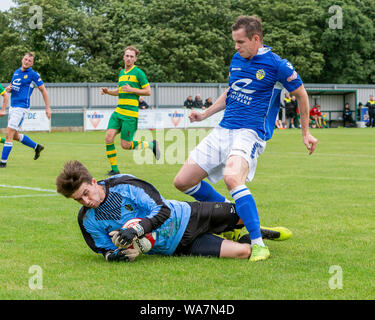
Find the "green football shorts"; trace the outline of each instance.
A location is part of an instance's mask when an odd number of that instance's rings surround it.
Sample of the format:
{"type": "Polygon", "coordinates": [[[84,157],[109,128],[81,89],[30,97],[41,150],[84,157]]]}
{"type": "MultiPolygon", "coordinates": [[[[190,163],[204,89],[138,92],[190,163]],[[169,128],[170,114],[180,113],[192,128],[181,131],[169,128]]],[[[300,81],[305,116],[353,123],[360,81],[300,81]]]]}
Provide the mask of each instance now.
{"type": "Polygon", "coordinates": [[[116,112],[113,112],[108,123],[107,129],[113,129],[120,130],[121,134],[121,139],[127,141],[132,141],[138,127],[138,118],[126,116],[120,114],[116,112]]]}

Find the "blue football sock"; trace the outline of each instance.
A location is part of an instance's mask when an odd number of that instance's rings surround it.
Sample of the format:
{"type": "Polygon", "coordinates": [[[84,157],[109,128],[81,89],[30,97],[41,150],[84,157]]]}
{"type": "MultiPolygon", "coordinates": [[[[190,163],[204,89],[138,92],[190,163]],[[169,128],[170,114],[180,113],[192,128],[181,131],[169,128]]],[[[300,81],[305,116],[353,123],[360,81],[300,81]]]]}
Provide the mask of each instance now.
{"type": "Polygon", "coordinates": [[[225,202],[226,198],[219,193],[208,183],[202,180],[199,184],[183,192],[193,197],[198,201],[213,202],[225,202]]]}
{"type": "Polygon", "coordinates": [[[23,144],[33,149],[35,149],[37,145],[37,143],[36,143],[27,136],[22,134],[20,135],[20,139],[19,141],[23,144]]]}
{"type": "Polygon", "coordinates": [[[11,142],[5,142],[3,147],[1,159],[1,162],[6,163],[13,146],[13,143],[11,142]]]}
{"type": "Polygon", "coordinates": [[[262,237],[260,229],[260,223],[257,209],[255,201],[249,190],[245,185],[241,185],[231,190],[230,193],[235,201],[236,209],[237,213],[242,220],[245,226],[249,233],[252,240],[262,237]]]}

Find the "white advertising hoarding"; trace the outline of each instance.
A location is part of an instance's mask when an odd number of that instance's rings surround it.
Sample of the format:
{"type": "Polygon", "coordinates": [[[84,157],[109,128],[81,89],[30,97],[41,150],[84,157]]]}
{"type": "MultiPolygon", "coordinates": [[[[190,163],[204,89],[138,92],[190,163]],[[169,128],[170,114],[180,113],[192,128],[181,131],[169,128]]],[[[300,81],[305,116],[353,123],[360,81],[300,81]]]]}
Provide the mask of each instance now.
{"type": "MultiPolygon", "coordinates": [[[[217,126],[223,115],[224,111],[215,114],[203,121],[190,123],[188,116],[192,110],[180,108],[164,108],[162,109],[157,109],[139,110],[138,129],[150,129],[187,128],[206,127],[208,128],[217,126]]],[[[106,130],[110,116],[113,112],[113,110],[105,109],[91,109],[85,111],[85,116],[84,131],[95,130],[106,130]]]]}
{"type": "Polygon", "coordinates": [[[21,131],[51,131],[51,120],[47,118],[45,111],[46,110],[37,110],[33,111],[29,111],[29,112],[25,114],[25,117],[21,127],[21,131]]]}
{"type": "Polygon", "coordinates": [[[113,110],[105,109],[89,109],[91,110],[86,110],[84,116],[84,129],[85,131],[98,130],[106,130],[107,128],[110,117],[113,112],[113,110]]]}

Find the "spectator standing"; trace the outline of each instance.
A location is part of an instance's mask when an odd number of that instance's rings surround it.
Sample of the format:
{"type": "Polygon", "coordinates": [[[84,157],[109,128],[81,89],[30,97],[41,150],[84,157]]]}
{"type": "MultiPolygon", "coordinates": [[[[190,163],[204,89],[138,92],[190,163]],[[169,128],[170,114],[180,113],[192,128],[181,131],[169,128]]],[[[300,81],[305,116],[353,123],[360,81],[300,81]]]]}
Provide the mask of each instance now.
{"type": "Polygon", "coordinates": [[[369,127],[375,127],[375,118],[374,120],[375,114],[375,103],[374,96],[372,95],[370,95],[370,98],[366,104],[366,105],[368,108],[369,121],[367,125],[369,127]]]}
{"type": "Polygon", "coordinates": [[[281,130],[285,129],[282,121],[283,115],[283,110],[284,106],[281,104],[280,103],[280,107],[277,118],[275,122],[275,127],[279,129],[280,130],[281,130]]]}
{"type": "Polygon", "coordinates": [[[294,124],[295,110],[295,106],[290,96],[289,92],[287,92],[284,99],[284,106],[286,111],[285,124],[285,128],[295,128],[294,124]]]}
{"type": "Polygon", "coordinates": [[[349,122],[349,127],[353,127],[354,125],[354,120],[352,118],[352,111],[351,111],[349,103],[346,103],[344,107],[343,114],[343,126],[346,127],[346,123],[349,122]]]}
{"type": "Polygon", "coordinates": [[[292,96],[292,102],[294,106],[294,112],[295,116],[294,119],[294,123],[297,124],[298,122],[298,127],[301,128],[300,117],[298,106],[298,103],[295,96],[292,96]]]}

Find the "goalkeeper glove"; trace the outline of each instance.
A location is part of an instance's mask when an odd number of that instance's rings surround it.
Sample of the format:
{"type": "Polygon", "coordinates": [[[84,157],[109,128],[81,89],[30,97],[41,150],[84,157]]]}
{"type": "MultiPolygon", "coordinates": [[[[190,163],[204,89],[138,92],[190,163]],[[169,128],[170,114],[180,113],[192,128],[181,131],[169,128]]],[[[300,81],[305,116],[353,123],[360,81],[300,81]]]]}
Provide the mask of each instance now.
{"type": "Polygon", "coordinates": [[[126,262],[130,262],[134,260],[139,254],[138,250],[134,249],[115,249],[117,250],[112,250],[108,251],[105,255],[105,259],[109,262],[114,262],[112,261],[118,262],[122,261],[126,262]]]}
{"type": "Polygon", "coordinates": [[[111,232],[108,234],[112,237],[112,241],[116,247],[125,248],[130,246],[134,240],[143,235],[144,235],[144,231],[143,227],[139,224],[138,224],[126,229],[118,229],[111,232]]]}

